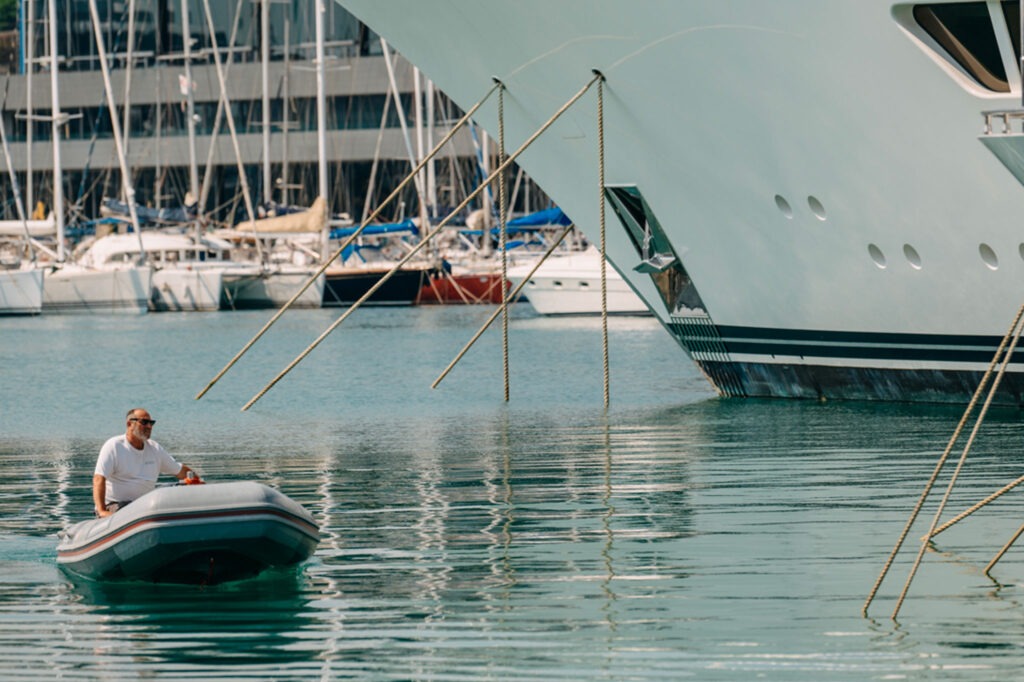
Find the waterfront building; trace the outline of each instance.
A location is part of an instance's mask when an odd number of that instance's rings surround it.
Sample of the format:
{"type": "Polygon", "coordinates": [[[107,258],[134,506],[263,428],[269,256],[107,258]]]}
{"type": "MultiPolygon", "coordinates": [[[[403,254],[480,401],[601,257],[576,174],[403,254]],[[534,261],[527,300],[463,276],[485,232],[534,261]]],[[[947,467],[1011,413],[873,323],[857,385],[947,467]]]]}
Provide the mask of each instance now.
{"type": "MultiPolygon", "coordinates": [[[[314,2],[247,1],[207,3],[197,0],[96,0],[118,108],[123,119],[128,161],[138,204],[155,208],[182,206],[191,190],[203,199],[202,207],[212,221],[230,224],[246,218],[235,149],[225,120],[215,129],[221,90],[214,57],[222,62],[241,161],[254,202],[309,206],[319,192],[314,2]],[[186,51],[182,18],[187,12],[190,43],[186,51]],[[214,32],[210,32],[205,7],[209,6],[214,32]],[[190,143],[189,118],[194,124],[194,145],[190,143]]],[[[334,2],[323,2],[327,188],[330,213],[346,213],[356,220],[411,170],[411,160],[424,155],[462,113],[408,62],[392,52],[390,70],[381,39],[334,2]]],[[[58,2],[56,21],[64,194],[71,233],[99,216],[103,197],[119,197],[120,173],[87,0],[58,2]]],[[[19,10],[16,74],[11,74],[1,112],[26,204],[45,213],[52,199],[52,171],[49,19],[46,0],[22,0],[19,10]]],[[[494,151],[484,135],[463,130],[424,174],[422,192],[428,211],[439,214],[462,199],[479,177],[480,144],[494,151]]],[[[419,215],[419,193],[413,185],[383,218],[396,219],[419,215]]],[[[546,199],[526,178],[517,208],[527,212],[545,204],[546,199]]],[[[3,219],[16,218],[10,191],[3,198],[3,219]]]]}

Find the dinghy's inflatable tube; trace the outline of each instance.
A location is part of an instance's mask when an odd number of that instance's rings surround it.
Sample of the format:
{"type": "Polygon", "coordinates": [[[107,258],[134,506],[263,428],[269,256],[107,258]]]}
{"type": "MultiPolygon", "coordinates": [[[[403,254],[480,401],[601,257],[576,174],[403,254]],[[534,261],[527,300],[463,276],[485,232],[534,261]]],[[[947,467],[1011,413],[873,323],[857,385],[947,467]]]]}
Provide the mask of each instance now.
{"type": "Polygon", "coordinates": [[[312,516],[302,506],[279,491],[255,482],[227,483],[157,488],[110,516],[79,522],[61,533],[57,551],[57,562],[64,569],[91,579],[132,579],[159,582],[210,584],[251,577],[266,569],[299,563],[311,556],[319,541],[319,530],[312,516]]]}

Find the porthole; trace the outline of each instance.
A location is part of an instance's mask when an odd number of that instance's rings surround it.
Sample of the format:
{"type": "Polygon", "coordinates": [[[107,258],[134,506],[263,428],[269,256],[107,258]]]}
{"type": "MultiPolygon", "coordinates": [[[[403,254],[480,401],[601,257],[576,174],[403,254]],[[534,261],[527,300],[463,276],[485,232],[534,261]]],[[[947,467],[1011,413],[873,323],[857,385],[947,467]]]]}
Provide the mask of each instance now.
{"type": "Polygon", "coordinates": [[[984,243],[979,245],[979,253],[986,266],[992,270],[997,270],[999,266],[998,262],[998,258],[994,250],[988,245],[984,243]]]}
{"type": "Polygon", "coordinates": [[[582,288],[588,288],[589,286],[589,282],[585,281],[580,281],[579,283],[579,287],[582,288]]]}
{"type": "Polygon", "coordinates": [[[903,253],[909,265],[916,270],[920,270],[922,267],[922,262],[918,253],[914,247],[909,244],[904,244],[903,249],[903,253]]]}
{"type": "Polygon", "coordinates": [[[556,288],[561,288],[562,286],[562,282],[557,280],[553,281],[553,286],[556,288]]]}
{"type": "Polygon", "coordinates": [[[1018,249],[1020,257],[1024,260],[1024,243],[1021,243],[1018,249]]]}
{"type": "Polygon", "coordinates": [[[810,209],[819,220],[825,221],[827,217],[825,209],[822,203],[815,196],[809,196],[807,200],[810,209]]]}
{"type": "Polygon", "coordinates": [[[868,253],[871,258],[877,267],[884,270],[887,267],[885,255],[879,247],[874,244],[868,244],[868,253]]]}
{"type": "Polygon", "coordinates": [[[788,201],[782,195],[775,195],[774,200],[779,211],[788,219],[793,219],[793,211],[788,201]]]}

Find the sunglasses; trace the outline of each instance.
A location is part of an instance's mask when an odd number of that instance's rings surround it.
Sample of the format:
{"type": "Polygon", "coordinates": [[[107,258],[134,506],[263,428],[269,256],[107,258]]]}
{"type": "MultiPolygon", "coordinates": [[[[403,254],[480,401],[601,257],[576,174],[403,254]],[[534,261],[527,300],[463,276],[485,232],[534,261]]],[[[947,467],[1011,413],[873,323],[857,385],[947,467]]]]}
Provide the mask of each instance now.
{"type": "Polygon", "coordinates": [[[129,421],[133,422],[137,422],[144,426],[151,426],[155,425],[156,421],[152,419],[130,418],[129,421]]]}

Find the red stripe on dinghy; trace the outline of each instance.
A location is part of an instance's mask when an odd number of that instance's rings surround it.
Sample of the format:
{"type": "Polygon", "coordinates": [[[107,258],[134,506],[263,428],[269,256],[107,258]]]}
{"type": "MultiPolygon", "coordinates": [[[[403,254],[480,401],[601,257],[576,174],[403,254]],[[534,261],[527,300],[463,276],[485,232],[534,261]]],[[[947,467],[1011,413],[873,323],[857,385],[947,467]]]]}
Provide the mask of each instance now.
{"type": "Polygon", "coordinates": [[[169,521],[202,519],[206,518],[213,519],[239,516],[266,515],[276,516],[284,519],[299,527],[299,529],[315,539],[319,540],[319,530],[317,526],[301,518],[281,510],[261,508],[225,510],[213,512],[192,512],[156,515],[142,518],[126,526],[99,538],[82,547],[71,550],[58,550],[58,556],[67,557],[89,552],[141,526],[169,521]]]}

